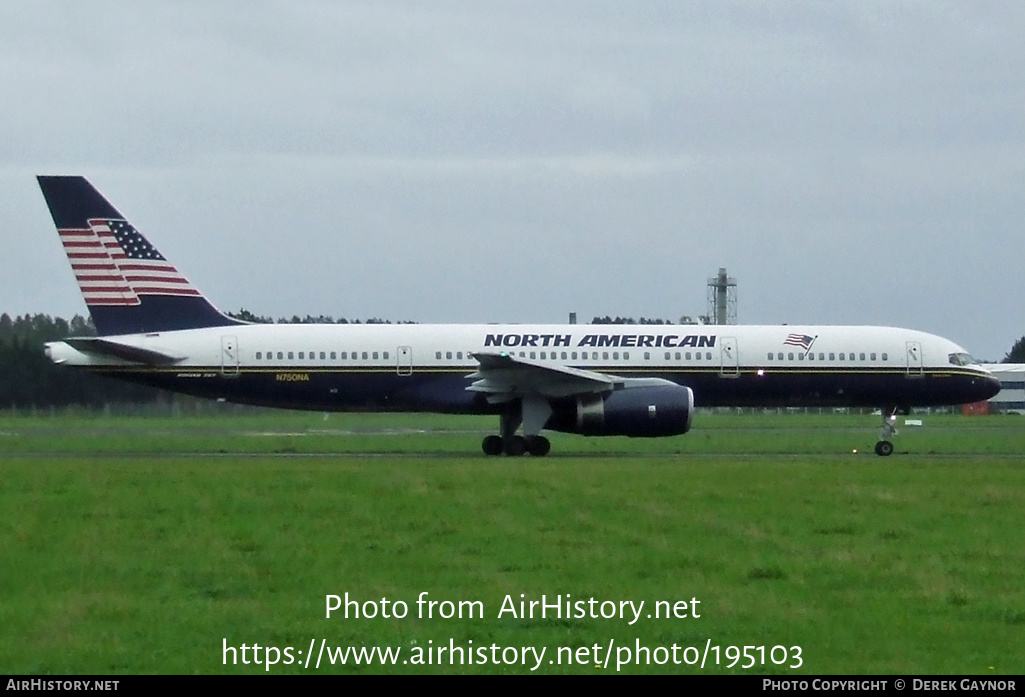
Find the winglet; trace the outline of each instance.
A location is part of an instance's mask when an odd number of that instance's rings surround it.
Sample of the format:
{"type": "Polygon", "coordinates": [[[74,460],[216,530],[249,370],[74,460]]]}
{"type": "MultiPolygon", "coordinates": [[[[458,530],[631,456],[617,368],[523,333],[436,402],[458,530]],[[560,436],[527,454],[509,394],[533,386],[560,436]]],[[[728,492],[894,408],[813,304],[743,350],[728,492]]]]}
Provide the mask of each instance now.
{"type": "Polygon", "coordinates": [[[38,176],[38,182],[99,335],[116,335],[244,324],[222,314],[115,209],[85,178],[78,176],[38,176]]]}

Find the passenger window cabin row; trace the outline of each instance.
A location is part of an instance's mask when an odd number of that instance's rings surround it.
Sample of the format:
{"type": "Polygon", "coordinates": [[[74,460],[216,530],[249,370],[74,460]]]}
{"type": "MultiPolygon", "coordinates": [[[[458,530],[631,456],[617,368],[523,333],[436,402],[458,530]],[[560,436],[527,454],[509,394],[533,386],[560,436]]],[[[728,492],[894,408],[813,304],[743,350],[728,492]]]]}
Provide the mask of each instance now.
{"type": "MultiPolygon", "coordinates": [[[[366,351],[359,352],[313,351],[273,351],[261,352],[257,351],[255,355],[256,360],[364,360],[390,360],[390,352],[366,351]]],[[[856,361],[877,361],[877,353],[833,352],[807,352],[767,352],[767,360],[772,361],[794,360],[823,361],[835,361],[847,362],[856,361]]],[[[519,351],[519,357],[532,359],[572,361],[603,360],[630,360],[630,352],[607,351],[599,352],[519,351]]],[[[712,352],[667,352],[664,353],[664,360],[688,361],[695,360],[713,360],[712,352]]],[[[435,360],[463,360],[464,352],[436,351],[435,360]]],[[[888,354],[884,352],[880,354],[881,361],[888,361],[888,354]]],[[[646,351],[643,355],[644,360],[651,360],[651,353],[646,351]]],[[[473,356],[469,351],[465,353],[467,360],[473,356]]]]}
{"type": "MultiPolygon", "coordinates": [[[[630,360],[631,355],[630,351],[604,351],[600,352],[554,351],[519,351],[518,356],[522,358],[569,361],[630,360]]],[[[712,352],[670,352],[666,351],[664,355],[664,360],[712,360],[713,356],[712,352]]],[[[643,360],[652,360],[651,352],[644,351],[643,360]]],[[[436,352],[436,358],[441,360],[441,352],[436,352]]],[[[451,359],[452,355],[450,351],[445,357],[451,359]]],[[[457,354],[457,358],[461,358],[461,354],[457,354]]],[[[467,356],[471,356],[468,351],[467,356]]]]}
{"type": "Polygon", "coordinates": [[[317,360],[319,355],[319,360],[389,360],[390,352],[366,352],[340,352],[311,351],[307,352],[303,351],[296,352],[292,351],[262,352],[258,351],[254,354],[256,360],[281,360],[317,360]]]}
{"type": "MultiPolygon", "coordinates": [[[[856,361],[877,361],[877,354],[874,352],[867,353],[842,352],[838,354],[831,352],[828,355],[828,361],[835,361],[847,362],[856,361]]],[[[783,361],[786,354],[786,360],[807,360],[812,361],[816,360],[816,354],[812,352],[805,353],[801,352],[788,352],[785,354],[782,352],[774,353],[769,351],[766,358],[770,361],[777,360],[783,361]]],[[[820,351],[817,355],[817,361],[826,361],[827,354],[820,351]]],[[[881,361],[888,361],[888,354],[884,352],[881,355],[881,361]]]]}

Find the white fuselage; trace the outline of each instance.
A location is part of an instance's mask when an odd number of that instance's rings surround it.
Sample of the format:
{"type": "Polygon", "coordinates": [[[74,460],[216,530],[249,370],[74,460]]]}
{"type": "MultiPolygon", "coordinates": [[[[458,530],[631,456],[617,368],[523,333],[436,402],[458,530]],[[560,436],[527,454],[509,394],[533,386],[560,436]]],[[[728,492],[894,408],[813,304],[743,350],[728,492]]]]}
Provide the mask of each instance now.
{"type": "MultiPolygon", "coordinates": [[[[403,384],[428,376],[446,376],[446,387],[426,402],[423,410],[447,410],[443,394],[464,383],[478,366],[476,354],[506,354],[526,361],[623,376],[655,376],[693,387],[697,405],[936,404],[975,401],[980,390],[971,390],[972,381],[992,381],[987,372],[975,364],[962,347],[942,337],[908,329],[862,326],[558,325],[250,324],[104,338],[122,344],[173,357],[174,361],[160,366],[78,350],[60,341],[47,346],[53,360],[186,391],[197,392],[186,385],[215,378],[227,388],[199,391],[245,402],[275,404],[274,388],[282,390],[282,406],[302,407],[302,398],[311,397],[309,409],[340,408],[368,404],[364,391],[351,405],[345,398],[361,377],[373,376],[394,393],[388,408],[421,410],[403,397],[403,384]],[[235,390],[231,382],[247,377],[263,377],[262,384],[235,390]],[[394,376],[394,381],[382,382],[382,376],[394,376]]],[[[455,411],[473,411],[461,396],[450,408],[455,411]]]]}

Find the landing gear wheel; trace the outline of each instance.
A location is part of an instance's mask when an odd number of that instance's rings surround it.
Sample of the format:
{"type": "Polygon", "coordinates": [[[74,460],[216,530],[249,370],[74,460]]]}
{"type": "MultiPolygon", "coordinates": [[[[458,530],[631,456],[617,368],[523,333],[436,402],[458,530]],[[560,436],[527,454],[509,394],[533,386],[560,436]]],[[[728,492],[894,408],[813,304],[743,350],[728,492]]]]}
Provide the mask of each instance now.
{"type": "Polygon", "coordinates": [[[504,451],[507,456],[522,456],[526,451],[526,440],[521,436],[513,436],[504,442],[504,451]]]}
{"type": "Polygon", "coordinates": [[[903,413],[908,413],[911,409],[895,405],[890,405],[882,407],[881,412],[883,420],[879,433],[879,439],[875,446],[875,453],[880,456],[886,457],[891,455],[895,449],[890,439],[898,433],[896,426],[898,414],[903,413]]]}
{"type": "Polygon", "coordinates": [[[500,436],[494,435],[489,435],[482,440],[482,449],[484,453],[489,456],[496,456],[501,454],[503,450],[502,440],[500,436]]]}
{"type": "Polygon", "coordinates": [[[545,436],[528,436],[526,439],[526,447],[527,451],[531,456],[540,457],[546,456],[549,452],[551,447],[550,442],[545,436]]]}

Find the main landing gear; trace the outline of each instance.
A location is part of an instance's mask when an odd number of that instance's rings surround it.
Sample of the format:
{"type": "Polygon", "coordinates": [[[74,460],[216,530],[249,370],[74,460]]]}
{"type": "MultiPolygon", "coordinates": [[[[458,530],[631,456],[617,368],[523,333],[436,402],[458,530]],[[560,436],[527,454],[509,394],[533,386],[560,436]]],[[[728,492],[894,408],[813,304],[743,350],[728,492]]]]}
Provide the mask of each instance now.
{"type": "Polygon", "coordinates": [[[547,455],[550,450],[550,442],[545,436],[532,436],[526,437],[518,435],[512,435],[508,441],[503,441],[503,438],[497,435],[489,435],[482,440],[482,449],[485,454],[490,456],[503,454],[511,456],[518,456],[528,454],[538,457],[547,455]]]}
{"type": "Polygon", "coordinates": [[[550,452],[550,441],[539,433],[551,414],[551,408],[547,401],[541,398],[524,397],[521,401],[510,403],[509,408],[500,415],[500,435],[489,435],[482,440],[482,450],[488,457],[504,454],[510,456],[520,456],[526,454],[541,458],[550,452]],[[516,432],[522,422],[524,435],[517,435],[516,432]]]}
{"type": "Polygon", "coordinates": [[[894,446],[890,439],[897,434],[896,423],[898,414],[909,414],[911,409],[892,406],[882,408],[883,423],[880,430],[880,439],[875,446],[875,453],[880,456],[888,456],[892,454],[894,450],[894,446]]]}

